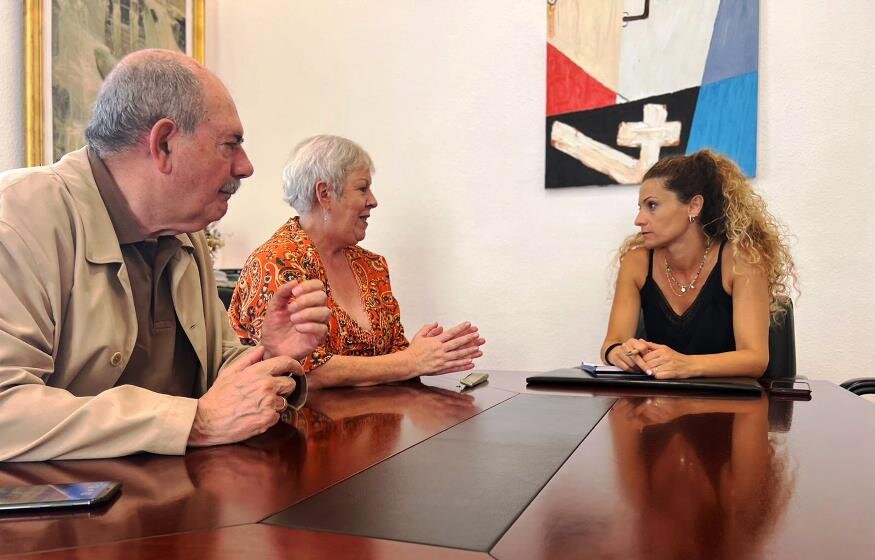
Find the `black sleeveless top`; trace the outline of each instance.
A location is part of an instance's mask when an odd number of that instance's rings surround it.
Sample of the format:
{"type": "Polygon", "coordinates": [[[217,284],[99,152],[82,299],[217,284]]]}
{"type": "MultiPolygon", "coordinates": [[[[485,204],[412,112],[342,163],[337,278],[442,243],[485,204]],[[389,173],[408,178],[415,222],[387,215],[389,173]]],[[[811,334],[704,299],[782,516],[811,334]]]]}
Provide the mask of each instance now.
{"type": "Polygon", "coordinates": [[[649,269],[647,278],[640,292],[641,304],[646,332],[644,338],[652,342],[666,345],[680,353],[690,355],[721,353],[736,350],[732,319],[733,314],[732,297],[724,291],[722,284],[722,254],[724,246],[721,242],[717,261],[704,284],[700,285],[696,299],[690,307],[680,316],[676,314],[653,278],[653,250],[649,251],[649,269]]]}

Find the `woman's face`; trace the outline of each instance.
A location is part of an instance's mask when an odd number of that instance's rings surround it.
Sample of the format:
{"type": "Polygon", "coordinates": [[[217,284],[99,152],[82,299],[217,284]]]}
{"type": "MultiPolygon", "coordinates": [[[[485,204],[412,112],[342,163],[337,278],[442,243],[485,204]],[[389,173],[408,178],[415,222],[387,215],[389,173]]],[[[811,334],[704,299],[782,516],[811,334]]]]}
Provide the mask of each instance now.
{"type": "Polygon", "coordinates": [[[329,229],[342,244],[354,245],[363,240],[365,236],[371,210],[377,206],[377,201],[371,190],[371,175],[367,167],[351,171],[345,180],[341,194],[335,201],[328,219],[329,229]]]}
{"type": "Polygon", "coordinates": [[[639,194],[639,211],[634,222],[639,228],[644,238],[644,247],[651,249],[664,246],[680,237],[690,225],[689,215],[699,213],[691,211],[691,203],[682,203],[674,192],[666,189],[664,179],[660,178],[646,180],[642,183],[639,194]]]}

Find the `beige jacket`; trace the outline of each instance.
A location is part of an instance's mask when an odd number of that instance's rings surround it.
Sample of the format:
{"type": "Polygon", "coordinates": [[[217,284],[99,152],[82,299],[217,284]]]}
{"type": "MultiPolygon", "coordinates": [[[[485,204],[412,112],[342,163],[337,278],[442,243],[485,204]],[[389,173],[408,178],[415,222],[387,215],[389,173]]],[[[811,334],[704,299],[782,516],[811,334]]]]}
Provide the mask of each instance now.
{"type": "MultiPolygon", "coordinates": [[[[85,150],[81,148],[51,166],[10,171],[0,175],[0,461],[19,461],[122,456],[141,451],[165,454],[183,454],[197,407],[197,399],[164,395],[131,385],[115,386],[132,353],[138,332],[132,294],[118,240],[93,178],[85,150]]],[[[196,398],[205,392],[215,379],[220,368],[245,350],[230,327],[224,307],[218,297],[205,238],[199,233],[177,236],[183,244],[169,265],[173,300],[178,318],[200,360],[196,398]]]]}

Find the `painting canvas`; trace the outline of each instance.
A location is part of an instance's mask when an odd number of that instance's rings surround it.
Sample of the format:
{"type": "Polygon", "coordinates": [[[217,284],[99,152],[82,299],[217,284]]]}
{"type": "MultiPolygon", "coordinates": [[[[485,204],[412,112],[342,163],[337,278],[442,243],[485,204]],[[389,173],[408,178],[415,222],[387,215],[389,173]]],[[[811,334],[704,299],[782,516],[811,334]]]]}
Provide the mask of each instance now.
{"type": "Polygon", "coordinates": [[[202,53],[202,47],[193,49],[193,37],[202,44],[202,36],[191,29],[192,12],[196,7],[202,10],[202,0],[30,0],[27,17],[32,20],[37,12],[40,23],[28,25],[41,35],[40,64],[35,68],[28,68],[40,85],[30,88],[42,98],[42,105],[34,104],[33,110],[42,110],[41,130],[28,130],[29,134],[40,135],[41,149],[34,152],[40,161],[28,162],[32,164],[55,161],[68,152],[84,145],[84,133],[96,96],[105,77],[120,59],[129,53],[140,49],[156,47],[194,54],[202,53]]]}
{"type": "Polygon", "coordinates": [[[639,183],[645,171],[663,156],[691,153],[707,146],[734,159],[750,177],[756,173],[759,0],[547,0],[547,36],[546,188],[639,183]]]}

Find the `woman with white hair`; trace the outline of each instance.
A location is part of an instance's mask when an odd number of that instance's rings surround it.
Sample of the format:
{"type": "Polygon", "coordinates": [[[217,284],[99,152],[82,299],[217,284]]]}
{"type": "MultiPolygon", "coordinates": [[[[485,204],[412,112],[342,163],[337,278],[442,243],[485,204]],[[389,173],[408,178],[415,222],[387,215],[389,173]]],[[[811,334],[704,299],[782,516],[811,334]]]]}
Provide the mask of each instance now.
{"type": "Polygon", "coordinates": [[[479,347],[485,342],[474,325],[465,322],[445,330],[436,323],[424,325],[409,343],[405,336],[398,304],[391,290],[386,259],[357,245],[365,236],[371,211],[378,206],[371,187],[373,164],[368,154],[354,142],[338,136],[320,135],[305,140],[296,147],[283,172],[284,199],[300,214],[289,220],[250,256],[243,267],[229,307],[230,321],[243,343],[258,344],[264,323],[267,304],[279,286],[291,280],[319,279],[325,284],[331,314],[327,339],[302,363],[311,387],[370,385],[408,379],[419,376],[465,371],[474,367],[473,360],[483,355],[479,347]]]}

